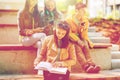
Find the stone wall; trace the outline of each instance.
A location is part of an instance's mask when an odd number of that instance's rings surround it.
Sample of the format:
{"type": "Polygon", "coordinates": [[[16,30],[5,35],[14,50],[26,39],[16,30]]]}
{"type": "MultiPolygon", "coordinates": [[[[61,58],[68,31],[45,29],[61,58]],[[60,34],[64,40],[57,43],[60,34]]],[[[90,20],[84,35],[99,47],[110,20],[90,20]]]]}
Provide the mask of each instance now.
{"type": "Polygon", "coordinates": [[[36,70],[34,70],[33,63],[34,60],[36,56],[36,51],[34,50],[12,50],[4,51],[0,50],[0,74],[31,74],[36,73],[36,70]]]}

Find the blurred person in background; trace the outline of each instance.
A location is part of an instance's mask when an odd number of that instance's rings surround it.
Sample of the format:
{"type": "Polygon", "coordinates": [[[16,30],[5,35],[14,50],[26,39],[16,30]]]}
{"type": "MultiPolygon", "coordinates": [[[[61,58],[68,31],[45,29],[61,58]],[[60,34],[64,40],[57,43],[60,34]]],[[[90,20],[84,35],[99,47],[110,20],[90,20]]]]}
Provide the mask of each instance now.
{"type": "MultiPolygon", "coordinates": [[[[43,31],[47,34],[45,35],[51,35],[53,33],[54,25],[56,25],[56,24],[60,19],[61,21],[62,16],[61,12],[57,10],[56,5],[56,4],[55,0],[44,0],[44,7],[43,12],[40,13],[40,14],[42,21],[41,23],[43,24],[40,26],[45,26],[49,24],[51,24],[51,26],[50,26],[43,31]]],[[[39,0],[39,1],[40,1],[41,0],[39,0]]]]}
{"type": "Polygon", "coordinates": [[[37,54],[39,53],[41,48],[42,44],[43,41],[46,36],[45,32],[44,34],[43,31],[43,27],[45,27],[40,25],[42,25],[40,15],[40,13],[38,9],[38,4],[37,6],[38,1],[36,0],[26,0],[24,8],[18,12],[18,28],[20,37],[20,41],[23,45],[24,46],[33,46],[37,48],[37,54]]]}
{"type": "MultiPolygon", "coordinates": [[[[86,5],[80,2],[78,2],[77,4],[76,2],[75,8],[75,12],[72,16],[67,18],[66,21],[67,21],[71,28],[70,36],[70,40],[75,43],[75,47],[76,51],[77,59],[83,70],[88,73],[98,73],[100,70],[100,66],[96,65],[93,61],[91,57],[89,49],[93,47],[94,45],[90,40],[88,36],[88,30],[89,24],[88,17],[86,15],[86,5]]],[[[81,69],[80,71],[82,71],[81,69]]]]}

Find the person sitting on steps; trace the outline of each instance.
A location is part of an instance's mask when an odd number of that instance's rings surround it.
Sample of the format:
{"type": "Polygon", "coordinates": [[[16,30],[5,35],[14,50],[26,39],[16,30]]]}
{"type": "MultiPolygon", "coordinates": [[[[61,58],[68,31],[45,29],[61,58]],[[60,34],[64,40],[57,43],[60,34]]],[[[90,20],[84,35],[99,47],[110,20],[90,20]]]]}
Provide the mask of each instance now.
{"type": "MultiPolygon", "coordinates": [[[[34,66],[36,66],[39,62],[44,61],[50,62],[53,66],[54,67],[64,67],[68,68],[68,72],[65,76],[64,79],[59,79],[62,80],[69,80],[69,72],[71,71],[71,67],[76,63],[76,59],[75,48],[74,44],[69,41],[69,30],[70,30],[69,26],[66,21],[60,21],[56,26],[55,30],[54,31],[53,35],[47,36],[44,41],[42,46],[41,51],[37,57],[35,58],[34,62],[34,66]]],[[[44,76],[44,80],[59,80],[56,74],[56,77],[54,76],[55,74],[50,75],[54,77],[50,78],[49,78],[45,75],[44,76]]],[[[46,71],[43,71],[43,74],[48,74],[50,73],[46,71]]]]}
{"type": "MultiPolygon", "coordinates": [[[[70,40],[75,43],[75,47],[76,51],[77,59],[83,70],[88,73],[98,73],[100,70],[101,69],[100,66],[96,65],[93,61],[90,54],[89,48],[92,48],[94,45],[90,40],[88,37],[88,30],[89,22],[87,16],[84,14],[86,14],[85,9],[86,9],[86,5],[80,2],[76,4],[75,7],[75,14],[70,17],[66,18],[67,23],[70,25],[71,31],[70,36],[70,40]]],[[[82,71],[81,69],[80,71],[82,71]]]]}
{"type": "Polygon", "coordinates": [[[20,42],[21,42],[23,46],[33,46],[37,48],[37,54],[39,53],[41,48],[42,44],[43,41],[46,36],[46,35],[43,31],[44,26],[41,26],[41,22],[40,13],[38,9],[37,0],[26,0],[24,8],[18,12],[18,29],[20,37],[20,42]]]}

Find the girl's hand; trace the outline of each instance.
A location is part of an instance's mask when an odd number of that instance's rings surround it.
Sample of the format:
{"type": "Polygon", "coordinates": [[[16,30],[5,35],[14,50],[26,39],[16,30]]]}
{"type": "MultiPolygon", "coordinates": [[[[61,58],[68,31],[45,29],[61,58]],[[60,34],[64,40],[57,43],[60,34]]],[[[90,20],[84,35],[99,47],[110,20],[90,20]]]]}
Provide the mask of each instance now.
{"type": "Polygon", "coordinates": [[[64,67],[62,62],[55,62],[51,64],[54,65],[52,66],[56,68],[59,67],[64,67]]]}
{"type": "Polygon", "coordinates": [[[35,28],[37,29],[33,29],[34,34],[35,33],[39,32],[43,32],[44,29],[42,28],[35,28]]]}
{"type": "Polygon", "coordinates": [[[30,36],[34,33],[33,30],[28,30],[30,29],[26,30],[26,35],[29,36],[30,36]]]}

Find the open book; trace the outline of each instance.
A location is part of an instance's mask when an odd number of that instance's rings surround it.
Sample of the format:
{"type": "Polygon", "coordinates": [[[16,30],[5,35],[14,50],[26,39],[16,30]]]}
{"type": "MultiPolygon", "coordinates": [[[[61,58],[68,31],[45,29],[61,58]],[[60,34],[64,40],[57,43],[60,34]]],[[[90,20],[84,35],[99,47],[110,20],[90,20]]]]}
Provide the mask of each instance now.
{"type": "Polygon", "coordinates": [[[40,62],[35,68],[35,69],[42,70],[46,70],[50,72],[51,73],[62,74],[66,74],[66,73],[68,69],[66,68],[60,67],[58,68],[54,68],[51,63],[47,62],[40,62]]]}

